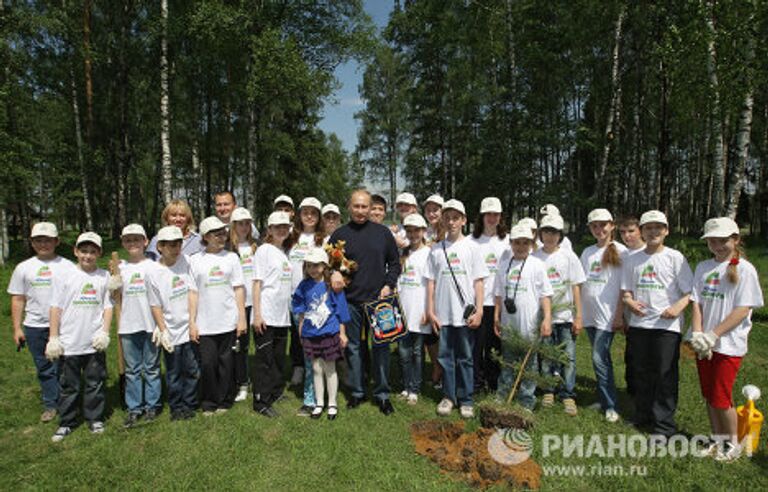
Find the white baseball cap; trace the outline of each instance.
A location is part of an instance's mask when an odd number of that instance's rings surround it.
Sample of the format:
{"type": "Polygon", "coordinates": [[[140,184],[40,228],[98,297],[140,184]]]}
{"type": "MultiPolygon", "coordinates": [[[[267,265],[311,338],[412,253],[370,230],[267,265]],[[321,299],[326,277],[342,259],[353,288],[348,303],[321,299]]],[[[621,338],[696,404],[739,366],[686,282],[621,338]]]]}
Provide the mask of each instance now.
{"type": "Polygon", "coordinates": [[[490,213],[502,213],[502,205],[499,199],[495,197],[486,197],[481,201],[480,212],[481,214],[490,213]]]}
{"type": "Polygon", "coordinates": [[[279,211],[278,212],[274,212],[269,215],[267,224],[268,226],[289,225],[291,224],[290,216],[287,212],[279,211]]]}
{"type": "Polygon", "coordinates": [[[40,222],[35,224],[32,228],[30,236],[31,238],[45,236],[45,237],[58,238],[58,232],[57,228],[54,223],[46,222],[40,222]]]}
{"type": "Polygon", "coordinates": [[[322,248],[313,248],[305,255],[304,260],[305,263],[323,263],[328,264],[329,260],[326,251],[322,248]]]}
{"type": "Polygon", "coordinates": [[[426,229],[428,226],[425,220],[421,215],[417,213],[413,213],[406,216],[403,222],[403,227],[414,226],[412,227],[422,228],[426,229]]]}
{"type": "Polygon", "coordinates": [[[524,224],[522,225],[518,224],[513,226],[510,232],[510,240],[520,239],[524,239],[533,240],[534,236],[531,228],[524,224]]]}
{"type": "Polygon", "coordinates": [[[291,205],[291,207],[294,207],[294,203],[291,197],[287,195],[283,194],[275,198],[273,202],[273,205],[277,205],[279,203],[287,203],[291,205]]]}
{"type": "Polygon", "coordinates": [[[232,212],[230,220],[234,221],[253,220],[251,214],[248,209],[242,207],[238,207],[232,212]]]}
{"type": "Polygon", "coordinates": [[[534,219],[527,217],[523,217],[525,218],[520,219],[517,224],[519,226],[524,226],[530,229],[536,229],[539,227],[534,219]]]}
{"type": "Polygon", "coordinates": [[[602,208],[594,209],[588,214],[588,218],[587,220],[588,224],[592,222],[613,222],[613,217],[609,210],[602,208]]]}
{"type": "Polygon", "coordinates": [[[433,203],[441,207],[442,208],[444,204],[444,199],[438,194],[434,194],[430,196],[425,200],[424,205],[428,203],[433,203]]]}
{"type": "Polygon", "coordinates": [[[323,206],[321,211],[321,215],[325,215],[327,213],[334,213],[340,215],[340,210],[338,206],[334,204],[330,203],[323,206]]]}
{"type": "Polygon", "coordinates": [[[133,223],[128,225],[123,228],[121,233],[121,237],[128,235],[139,235],[147,238],[145,230],[142,225],[133,223]]]}
{"type": "Polygon", "coordinates": [[[218,230],[224,228],[226,228],[226,224],[222,222],[219,218],[215,216],[211,216],[204,219],[200,224],[200,234],[203,236],[212,231],[218,230]]]}
{"type": "Polygon", "coordinates": [[[462,202],[456,199],[450,199],[444,202],[443,208],[443,212],[448,211],[446,210],[452,209],[457,211],[466,216],[466,213],[464,205],[462,202]]]}
{"type": "Polygon", "coordinates": [[[559,210],[554,204],[546,204],[540,208],[540,215],[544,216],[549,215],[560,215],[560,211],[559,210]]]}
{"type": "Polygon", "coordinates": [[[739,228],[735,221],[727,217],[721,217],[719,218],[712,218],[706,221],[704,227],[704,234],[700,239],[713,238],[727,238],[735,234],[740,234],[739,228]]]}
{"type": "Polygon", "coordinates": [[[165,226],[158,231],[157,238],[158,242],[161,241],[172,241],[183,240],[183,234],[181,230],[178,226],[165,226]]]}
{"type": "Polygon", "coordinates": [[[77,247],[83,243],[89,242],[97,245],[101,250],[102,246],[102,238],[97,233],[93,232],[84,232],[78,236],[75,246],[77,247]]]}
{"type": "Polygon", "coordinates": [[[395,203],[396,205],[402,203],[415,206],[418,206],[418,202],[413,194],[406,192],[399,194],[396,198],[395,203]]]}
{"type": "Polygon", "coordinates": [[[640,219],[639,226],[642,226],[648,223],[660,223],[668,227],[668,222],[666,216],[663,212],[656,210],[651,210],[643,213],[640,219]]]}
{"type": "Polygon", "coordinates": [[[564,222],[563,218],[559,215],[552,214],[548,214],[543,216],[539,224],[539,229],[550,228],[555,229],[561,232],[564,228],[564,222]]]}
{"type": "Polygon", "coordinates": [[[322,204],[317,198],[313,197],[306,197],[300,202],[299,209],[306,207],[311,207],[316,208],[320,212],[322,209],[322,204]]]}

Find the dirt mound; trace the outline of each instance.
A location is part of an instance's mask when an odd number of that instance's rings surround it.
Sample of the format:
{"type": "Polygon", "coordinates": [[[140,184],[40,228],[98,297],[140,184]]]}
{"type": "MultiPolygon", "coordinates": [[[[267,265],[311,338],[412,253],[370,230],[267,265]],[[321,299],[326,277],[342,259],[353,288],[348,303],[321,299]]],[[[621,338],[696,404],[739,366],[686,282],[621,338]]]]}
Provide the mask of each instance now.
{"type": "Polygon", "coordinates": [[[521,411],[505,406],[490,404],[481,404],[477,406],[478,410],[478,415],[482,426],[491,429],[530,429],[533,425],[532,415],[526,415],[521,411]]]}
{"type": "Polygon", "coordinates": [[[495,429],[481,428],[474,432],[465,432],[464,422],[453,422],[436,420],[411,423],[410,431],[417,453],[427,457],[435,462],[444,470],[458,474],[473,486],[483,488],[498,484],[538,489],[540,485],[542,468],[532,460],[528,459],[517,465],[503,465],[492,458],[488,450],[489,439],[494,435],[495,429]]]}

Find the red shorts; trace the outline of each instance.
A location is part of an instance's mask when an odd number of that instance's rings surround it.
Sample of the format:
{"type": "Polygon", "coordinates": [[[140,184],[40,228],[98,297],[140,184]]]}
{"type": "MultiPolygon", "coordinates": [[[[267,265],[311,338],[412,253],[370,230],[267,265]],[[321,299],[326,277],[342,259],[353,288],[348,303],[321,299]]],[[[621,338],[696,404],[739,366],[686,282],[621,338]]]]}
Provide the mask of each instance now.
{"type": "Polygon", "coordinates": [[[697,360],[697,365],[702,395],[711,407],[719,409],[727,409],[733,407],[732,388],[741,363],[742,357],[730,356],[715,352],[713,352],[712,360],[697,360]]]}

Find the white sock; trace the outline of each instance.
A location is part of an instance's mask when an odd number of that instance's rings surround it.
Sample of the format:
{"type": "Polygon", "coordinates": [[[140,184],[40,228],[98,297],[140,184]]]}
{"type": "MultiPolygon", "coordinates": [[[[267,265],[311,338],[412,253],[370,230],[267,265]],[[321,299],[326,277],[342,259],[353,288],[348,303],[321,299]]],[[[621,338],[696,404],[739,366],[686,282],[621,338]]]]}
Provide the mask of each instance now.
{"type": "Polygon", "coordinates": [[[328,394],[328,401],[329,407],[337,407],[338,382],[338,375],[336,369],[336,365],[335,361],[327,361],[323,360],[325,375],[327,380],[328,394]]]}
{"type": "Polygon", "coordinates": [[[324,399],[325,387],[323,373],[324,360],[320,358],[314,358],[312,361],[314,387],[316,406],[324,407],[324,399]]]}

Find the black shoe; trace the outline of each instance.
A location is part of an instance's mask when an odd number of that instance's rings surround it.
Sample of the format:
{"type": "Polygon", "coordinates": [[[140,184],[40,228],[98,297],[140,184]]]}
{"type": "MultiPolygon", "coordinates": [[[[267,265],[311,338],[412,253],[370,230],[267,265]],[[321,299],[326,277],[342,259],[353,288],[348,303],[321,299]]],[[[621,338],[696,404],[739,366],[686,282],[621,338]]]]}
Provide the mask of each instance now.
{"type": "Polygon", "coordinates": [[[193,419],[196,415],[196,411],[193,409],[187,409],[183,411],[182,410],[183,415],[183,419],[186,420],[193,419]]]}
{"type": "Polygon", "coordinates": [[[170,418],[172,422],[173,421],[184,420],[186,417],[186,412],[183,410],[179,410],[173,411],[172,409],[170,418]]]}
{"type": "Polygon", "coordinates": [[[150,422],[155,420],[157,417],[157,411],[154,409],[148,409],[150,410],[146,410],[143,416],[143,418],[146,422],[150,422]]]}
{"type": "Polygon", "coordinates": [[[277,411],[273,408],[271,406],[267,406],[267,407],[262,408],[258,413],[263,416],[269,418],[275,418],[279,417],[279,415],[277,411]]]}
{"type": "Polygon", "coordinates": [[[137,413],[129,413],[124,421],[123,427],[127,429],[134,427],[138,422],[140,418],[141,415],[137,413]]]}
{"type": "Polygon", "coordinates": [[[328,409],[327,416],[328,420],[335,420],[338,414],[338,411],[336,406],[329,406],[328,409]]]}
{"type": "Polygon", "coordinates": [[[352,409],[356,408],[366,400],[365,397],[358,397],[352,396],[348,399],[347,403],[347,407],[348,409],[352,409]]]}
{"type": "Polygon", "coordinates": [[[388,399],[383,399],[385,400],[378,400],[378,405],[380,412],[386,416],[390,415],[390,414],[394,413],[395,410],[391,403],[392,402],[388,399]]]}

